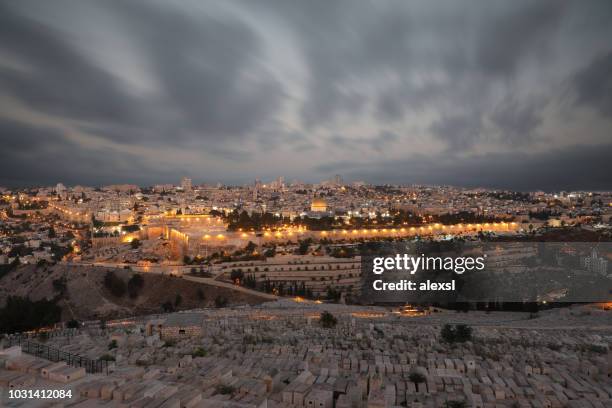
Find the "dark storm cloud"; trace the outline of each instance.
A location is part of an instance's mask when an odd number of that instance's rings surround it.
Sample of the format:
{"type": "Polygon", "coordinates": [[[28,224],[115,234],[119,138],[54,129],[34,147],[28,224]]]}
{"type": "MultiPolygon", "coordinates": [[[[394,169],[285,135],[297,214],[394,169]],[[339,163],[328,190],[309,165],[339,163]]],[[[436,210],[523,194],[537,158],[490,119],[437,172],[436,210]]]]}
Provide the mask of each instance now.
{"type": "Polygon", "coordinates": [[[332,135],[327,140],[337,148],[361,151],[366,153],[373,150],[378,152],[382,152],[386,148],[393,143],[399,140],[399,136],[392,132],[384,130],[379,133],[376,138],[352,138],[341,135],[332,135]]]}
{"type": "Polygon", "coordinates": [[[305,2],[286,2],[272,1],[271,12],[277,12],[299,32],[298,39],[304,48],[310,73],[307,99],[302,110],[303,121],[308,125],[323,125],[340,113],[359,113],[365,102],[364,97],[354,86],[355,82],[373,80],[373,76],[389,74],[406,77],[422,70],[436,70],[450,78],[443,84],[428,82],[416,85],[407,81],[387,89],[378,98],[378,111],[385,119],[395,119],[403,116],[405,110],[419,108],[441,96],[451,102],[463,101],[473,93],[483,95],[486,88],[497,78],[507,79],[513,77],[521,64],[528,58],[546,58],[551,46],[556,44],[555,33],[567,10],[567,1],[550,1],[536,2],[521,1],[512,3],[496,1],[483,3],[474,1],[433,3],[421,1],[400,3],[383,1],[368,3],[355,7],[354,3],[309,1],[305,2]]]}
{"type": "Polygon", "coordinates": [[[520,191],[553,190],[609,190],[611,186],[610,174],[612,174],[612,143],[601,146],[578,145],[560,149],[552,149],[546,153],[533,154],[501,153],[460,157],[414,155],[401,160],[356,165],[352,162],[332,163],[320,166],[314,170],[326,174],[341,173],[353,178],[377,183],[420,184],[442,184],[475,187],[505,188],[520,191]]]}
{"type": "MultiPolygon", "coordinates": [[[[146,183],[150,170],[137,156],[101,148],[84,149],[81,145],[65,138],[63,134],[55,129],[25,125],[16,121],[0,121],[0,138],[2,145],[0,152],[0,185],[51,185],[61,181],[70,184],[100,184],[116,182],[119,175],[124,182],[146,183]]],[[[159,177],[178,178],[178,174],[158,175],[159,177]]]]}
{"type": "Polygon", "coordinates": [[[433,122],[430,129],[434,136],[442,140],[452,149],[466,149],[476,144],[480,137],[482,124],[482,119],[479,112],[444,117],[437,121],[433,122]]]}
{"type": "Polygon", "coordinates": [[[197,131],[203,139],[211,139],[244,137],[247,132],[255,130],[266,120],[276,113],[283,92],[279,83],[260,66],[261,45],[256,33],[247,25],[236,19],[203,15],[196,19],[167,7],[145,6],[127,3],[118,3],[118,18],[125,19],[125,24],[150,63],[160,82],[168,105],[185,119],[190,130],[197,131]]]}
{"type": "MultiPolygon", "coordinates": [[[[583,2],[559,0],[477,1],[336,1],[232,0],[221,2],[110,1],[106,2],[58,0],[51,5],[27,0],[0,4],[0,100],[7,102],[0,115],[4,183],[37,183],[55,178],[90,183],[142,180],[151,183],[184,175],[210,180],[239,179],[237,163],[248,181],[253,174],[282,175],[291,168],[297,178],[325,177],[340,171],[324,162],[332,154],[352,176],[375,181],[402,181],[519,186],[541,182],[544,188],[574,184],[575,176],[565,174],[566,163],[603,166],[600,153],[609,151],[604,131],[612,115],[612,4],[607,0],[583,2]],[[391,158],[412,157],[416,147],[424,154],[409,165],[391,158]],[[526,154],[545,143],[557,154],[526,154]],[[589,123],[563,110],[588,110],[589,123]],[[486,167],[498,163],[504,170],[479,171],[475,163],[486,167]],[[478,157],[483,144],[500,154],[478,157]],[[50,157],[63,164],[43,171],[50,157]],[[543,177],[524,173],[529,168],[543,177]]],[[[602,185],[603,179],[596,173],[591,185],[602,185]]]]}
{"type": "MultiPolygon", "coordinates": [[[[255,65],[260,45],[254,32],[238,20],[209,18],[197,20],[166,7],[143,3],[115,3],[112,9],[116,20],[150,65],[161,85],[161,96],[138,97],[133,95],[119,79],[96,65],[71,45],[71,38],[62,32],[3,7],[0,13],[0,50],[23,65],[22,69],[3,67],[0,72],[0,82],[2,90],[40,111],[66,118],[90,121],[83,129],[113,141],[167,143],[170,137],[174,143],[197,143],[208,140],[218,141],[220,145],[228,138],[243,138],[277,111],[282,91],[279,84],[255,65]]],[[[83,16],[86,20],[95,18],[94,14],[83,16]]]]}
{"type": "Polygon", "coordinates": [[[578,103],[592,107],[602,113],[601,114],[612,118],[612,51],[595,59],[586,67],[578,72],[572,79],[572,84],[575,91],[578,103]]]}
{"type": "Polygon", "coordinates": [[[133,106],[138,104],[124,93],[116,78],[94,65],[66,44],[66,40],[59,31],[26,17],[19,15],[7,7],[7,3],[1,3],[0,8],[0,49],[3,58],[9,58],[19,63],[15,66],[0,65],[0,90],[11,95],[31,107],[45,113],[84,120],[93,120],[132,123],[138,115],[133,106]]]}
{"type": "Polygon", "coordinates": [[[493,75],[509,76],[513,75],[525,56],[535,56],[546,59],[550,47],[554,44],[555,34],[561,20],[565,15],[569,2],[565,0],[546,0],[533,2],[518,2],[523,7],[515,7],[517,3],[503,5],[499,2],[477,3],[476,8],[482,10],[481,19],[482,28],[475,47],[476,57],[472,67],[485,73],[493,75]]]}
{"type": "Polygon", "coordinates": [[[534,130],[543,122],[540,113],[541,105],[536,100],[525,100],[525,101],[510,97],[503,101],[495,107],[490,117],[492,121],[501,131],[503,140],[509,143],[513,143],[522,142],[526,139],[530,139],[533,135],[534,130]]]}

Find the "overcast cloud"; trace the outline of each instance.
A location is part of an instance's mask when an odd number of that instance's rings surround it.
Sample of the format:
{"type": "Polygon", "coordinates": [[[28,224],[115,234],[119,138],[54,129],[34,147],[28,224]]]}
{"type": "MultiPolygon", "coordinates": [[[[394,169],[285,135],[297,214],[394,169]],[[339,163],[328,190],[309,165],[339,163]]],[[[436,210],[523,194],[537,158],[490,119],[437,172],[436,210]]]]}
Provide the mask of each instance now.
{"type": "Polygon", "coordinates": [[[241,183],[281,176],[289,180],[317,181],[340,173],[346,179],[382,183],[428,183],[520,189],[612,189],[612,3],[608,1],[347,1],[249,1],[27,1],[2,2],[0,15],[0,185],[81,184],[177,182],[183,174],[199,182],[241,183]]]}

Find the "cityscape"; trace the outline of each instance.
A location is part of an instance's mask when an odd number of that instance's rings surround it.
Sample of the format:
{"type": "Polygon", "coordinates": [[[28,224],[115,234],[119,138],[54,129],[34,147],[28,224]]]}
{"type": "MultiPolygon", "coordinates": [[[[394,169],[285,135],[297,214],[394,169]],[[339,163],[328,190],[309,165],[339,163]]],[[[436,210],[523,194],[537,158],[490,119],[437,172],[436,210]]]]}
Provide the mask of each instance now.
{"type": "Polygon", "coordinates": [[[612,408],[612,3],[608,0],[375,0],[201,0],[165,1],[24,0],[0,3],[0,408],[612,408]]]}
{"type": "Polygon", "coordinates": [[[471,304],[467,309],[454,303],[373,304],[362,298],[364,268],[360,260],[362,245],[410,241],[499,243],[486,273],[496,274],[494,266],[508,268],[508,260],[531,275],[538,271],[530,264],[541,257],[534,248],[515,246],[532,241],[565,242],[556,257],[569,254],[567,244],[585,243],[592,252],[577,250],[577,270],[610,279],[612,252],[603,243],[611,241],[612,192],[518,192],[438,186],[373,185],[362,182],[347,183],[338,175],[316,184],[288,183],[281,177],[240,186],[195,184],[188,176],[172,184],[143,187],[127,184],[92,187],[63,185],[2,190],[1,284],[4,368],[0,377],[7,390],[38,385],[74,392],[73,406],[127,406],[328,407],[553,406],[584,407],[610,403],[610,351],[612,302],[546,305],[560,299],[544,298],[537,304],[471,304]]]}

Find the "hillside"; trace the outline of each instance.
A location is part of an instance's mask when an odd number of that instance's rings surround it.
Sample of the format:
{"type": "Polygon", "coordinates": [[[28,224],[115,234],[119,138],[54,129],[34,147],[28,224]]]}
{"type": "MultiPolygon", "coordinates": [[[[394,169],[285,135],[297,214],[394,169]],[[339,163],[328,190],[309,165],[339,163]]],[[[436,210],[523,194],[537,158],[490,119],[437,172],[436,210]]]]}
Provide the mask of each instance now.
{"type": "Polygon", "coordinates": [[[59,265],[37,267],[33,265],[26,265],[17,268],[0,279],[0,306],[5,304],[7,296],[16,296],[27,297],[34,301],[44,299],[57,299],[62,311],[62,320],[75,320],[106,319],[160,312],[164,310],[163,305],[178,310],[205,307],[215,307],[215,299],[226,299],[228,305],[261,303],[261,299],[248,294],[224,288],[215,287],[200,283],[187,281],[177,277],[148,274],[142,274],[144,282],[136,297],[132,298],[126,293],[120,296],[113,295],[104,283],[106,273],[112,271],[118,279],[126,284],[135,273],[130,270],[59,265]]]}

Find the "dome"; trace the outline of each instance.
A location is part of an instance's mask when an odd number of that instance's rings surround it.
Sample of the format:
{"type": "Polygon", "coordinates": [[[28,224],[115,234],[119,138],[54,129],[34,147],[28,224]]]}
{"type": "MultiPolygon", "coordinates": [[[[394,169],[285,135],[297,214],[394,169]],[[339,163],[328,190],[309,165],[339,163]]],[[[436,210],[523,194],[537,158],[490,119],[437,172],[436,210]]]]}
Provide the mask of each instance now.
{"type": "Polygon", "coordinates": [[[326,201],[320,198],[314,198],[312,201],[311,207],[311,211],[316,212],[325,212],[327,209],[327,205],[326,201]]]}

